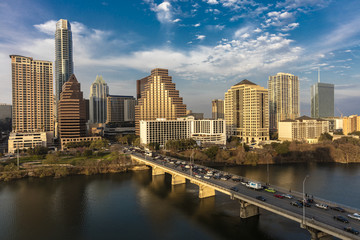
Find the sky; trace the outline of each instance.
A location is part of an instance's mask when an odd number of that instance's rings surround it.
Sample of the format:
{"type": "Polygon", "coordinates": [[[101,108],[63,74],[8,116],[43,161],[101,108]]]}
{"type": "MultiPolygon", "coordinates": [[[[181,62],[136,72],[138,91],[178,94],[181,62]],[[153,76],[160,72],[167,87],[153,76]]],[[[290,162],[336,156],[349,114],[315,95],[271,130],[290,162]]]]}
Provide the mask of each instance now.
{"type": "Polygon", "coordinates": [[[37,60],[45,60],[54,61],[55,49],[54,33],[56,21],[63,19],[69,20],[72,26],[74,57],[74,71],[86,99],[89,95],[91,82],[95,81],[97,75],[102,75],[109,87],[110,94],[136,96],[136,80],[147,76],[153,68],[167,68],[188,109],[194,112],[204,112],[206,117],[211,117],[211,99],[223,99],[226,91],[234,84],[246,79],[266,88],[269,76],[281,72],[291,73],[298,76],[300,81],[301,115],[310,115],[310,86],[317,82],[319,67],[322,82],[335,84],[335,115],[360,114],[360,14],[360,4],[358,0],[281,0],[277,1],[259,0],[112,0],[69,0],[46,1],[38,0],[0,0],[0,103],[11,103],[11,67],[9,55],[14,54],[32,57],[37,60]]]}

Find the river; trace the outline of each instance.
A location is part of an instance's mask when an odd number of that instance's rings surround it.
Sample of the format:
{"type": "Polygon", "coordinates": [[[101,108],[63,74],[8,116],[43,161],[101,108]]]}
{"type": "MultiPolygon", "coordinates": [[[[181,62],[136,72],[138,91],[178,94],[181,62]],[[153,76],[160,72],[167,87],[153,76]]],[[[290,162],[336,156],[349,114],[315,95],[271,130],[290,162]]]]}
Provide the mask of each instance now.
{"type": "MultiPolygon", "coordinates": [[[[12,182],[0,183],[0,227],[1,239],[257,239],[309,239],[309,234],[296,223],[266,211],[261,211],[261,216],[243,220],[239,219],[239,204],[222,194],[217,194],[216,197],[201,200],[197,198],[198,186],[189,183],[172,187],[170,175],[152,177],[150,171],[140,171],[135,172],[90,176],[71,176],[60,179],[45,178],[41,179],[24,179],[12,182]]],[[[298,191],[302,191],[302,183],[305,176],[309,174],[306,184],[306,190],[309,194],[354,207],[360,208],[360,164],[343,165],[337,164],[291,164],[287,165],[269,165],[269,179],[271,184],[298,191]]],[[[224,170],[254,179],[266,182],[267,178],[267,166],[254,166],[221,168],[224,170]]]]}

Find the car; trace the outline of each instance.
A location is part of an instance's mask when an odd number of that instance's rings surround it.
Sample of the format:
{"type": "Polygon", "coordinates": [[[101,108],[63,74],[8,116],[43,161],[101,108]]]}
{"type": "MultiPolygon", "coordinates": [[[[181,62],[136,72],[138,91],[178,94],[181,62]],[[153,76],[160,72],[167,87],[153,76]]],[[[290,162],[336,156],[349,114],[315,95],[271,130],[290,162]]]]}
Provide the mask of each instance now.
{"type": "Polygon", "coordinates": [[[336,220],[344,223],[349,223],[348,219],[342,216],[338,215],[333,217],[335,221],[336,220]]]}
{"type": "Polygon", "coordinates": [[[302,200],[302,204],[306,207],[311,207],[311,204],[309,202],[302,200]]]}
{"type": "Polygon", "coordinates": [[[348,227],[344,227],[344,231],[357,235],[359,235],[359,231],[355,230],[354,228],[348,227]]]}
{"type": "Polygon", "coordinates": [[[236,187],[231,187],[230,190],[237,192],[240,190],[236,187]]]}
{"type": "Polygon", "coordinates": [[[240,182],[242,180],[239,178],[232,178],[232,181],[236,182],[240,182]]]}
{"type": "Polygon", "coordinates": [[[196,174],[195,177],[200,178],[203,176],[196,174]]]}
{"type": "Polygon", "coordinates": [[[316,203],[315,206],[322,209],[328,210],[329,206],[328,208],[328,205],[320,203],[316,203]]]}
{"type": "Polygon", "coordinates": [[[282,194],[285,198],[291,199],[295,198],[291,195],[289,194],[282,194]]]}
{"type": "Polygon", "coordinates": [[[339,207],[335,206],[337,207],[330,207],[331,209],[337,211],[341,212],[345,212],[345,210],[343,208],[339,207]]]}
{"type": "Polygon", "coordinates": [[[303,204],[299,201],[294,201],[290,203],[292,206],[295,206],[299,208],[303,207],[303,204]]]}
{"type": "Polygon", "coordinates": [[[277,191],[275,189],[271,188],[267,188],[264,190],[271,193],[275,193],[277,191]]]}
{"type": "Polygon", "coordinates": [[[206,179],[210,179],[210,176],[206,175],[204,175],[205,180],[206,179]]]}
{"type": "Polygon", "coordinates": [[[266,199],[265,198],[261,196],[258,196],[255,198],[261,201],[266,201],[266,199]]]}
{"type": "Polygon", "coordinates": [[[352,214],[348,214],[348,217],[353,219],[358,220],[360,221],[360,214],[356,213],[352,214]]]}
{"type": "Polygon", "coordinates": [[[284,198],[284,196],[279,194],[274,194],[274,197],[282,199],[284,198]]]}

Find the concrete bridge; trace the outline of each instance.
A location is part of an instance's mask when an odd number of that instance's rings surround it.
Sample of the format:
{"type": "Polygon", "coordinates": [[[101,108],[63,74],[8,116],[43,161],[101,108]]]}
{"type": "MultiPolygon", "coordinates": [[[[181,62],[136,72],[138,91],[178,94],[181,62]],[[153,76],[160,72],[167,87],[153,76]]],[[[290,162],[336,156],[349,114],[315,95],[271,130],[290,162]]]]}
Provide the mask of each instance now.
{"type": "MultiPolygon", "coordinates": [[[[360,239],[359,235],[355,235],[344,231],[344,227],[348,227],[349,224],[339,222],[333,219],[334,215],[345,215],[333,210],[328,211],[314,207],[310,208],[306,208],[306,214],[304,219],[303,213],[303,209],[291,206],[289,201],[295,201],[293,200],[275,198],[272,193],[268,193],[264,191],[257,191],[248,188],[241,184],[230,181],[225,181],[212,179],[197,178],[187,169],[184,171],[174,165],[161,160],[157,160],[143,155],[139,153],[131,153],[132,159],[148,165],[152,168],[152,175],[162,175],[166,173],[172,175],[172,185],[185,184],[187,180],[199,186],[199,198],[205,198],[215,196],[215,192],[219,192],[228,195],[231,199],[239,201],[240,207],[240,218],[248,218],[259,214],[259,207],[268,211],[300,223],[300,227],[308,230],[311,235],[311,239],[331,239],[331,236],[343,239],[360,239]],[[267,202],[256,199],[259,194],[267,198],[267,202]],[[236,187],[240,190],[238,192],[231,190],[232,187],[236,187]]],[[[357,230],[360,229],[360,221],[350,220],[350,225],[357,230]]],[[[347,214],[356,212],[360,212],[359,210],[348,208],[350,207],[340,206],[346,210],[347,214]]],[[[291,194],[295,197],[302,199],[301,193],[292,192],[291,194]]],[[[323,203],[329,205],[329,203],[324,200],[315,199],[317,203],[323,203]]],[[[279,194],[287,192],[278,192],[279,194]]],[[[199,167],[208,168],[204,166],[199,167]]]]}

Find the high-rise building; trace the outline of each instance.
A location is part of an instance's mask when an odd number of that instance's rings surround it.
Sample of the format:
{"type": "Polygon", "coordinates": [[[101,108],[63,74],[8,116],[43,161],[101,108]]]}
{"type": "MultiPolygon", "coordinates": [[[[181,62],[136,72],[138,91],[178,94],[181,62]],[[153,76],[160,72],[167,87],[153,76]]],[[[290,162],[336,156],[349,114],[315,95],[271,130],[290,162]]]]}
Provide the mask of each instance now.
{"type": "Polygon", "coordinates": [[[49,61],[33,60],[33,58],[16,55],[10,55],[12,71],[12,128],[13,132],[41,132],[54,131],[53,112],[53,73],[52,62],[49,61]]]}
{"type": "Polygon", "coordinates": [[[276,132],[278,127],[277,125],[279,121],[289,119],[294,119],[300,116],[300,112],[299,89],[299,81],[297,76],[287,73],[278,73],[274,76],[269,76],[268,86],[269,92],[269,103],[270,125],[270,132],[276,132]]]}
{"type": "Polygon", "coordinates": [[[69,21],[64,19],[60,19],[56,24],[55,39],[55,90],[56,104],[57,106],[60,99],[60,92],[61,94],[63,84],[68,81],[70,77],[74,72],[73,65],[73,54],[72,39],[72,35],[71,26],[69,21]]]}
{"type": "Polygon", "coordinates": [[[90,113],[90,123],[94,124],[95,123],[104,123],[106,122],[107,112],[107,101],[106,99],[109,93],[109,89],[107,85],[103,79],[102,76],[97,76],[95,81],[93,83],[90,88],[90,100],[89,105],[90,113]]]}
{"type": "Polygon", "coordinates": [[[322,83],[319,82],[311,86],[311,117],[313,118],[334,117],[334,84],[322,83]]]}
{"type": "Polygon", "coordinates": [[[138,101],[138,104],[135,108],[135,120],[136,134],[139,135],[140,134],[139,123],[140,120],[155,120],[158,118],[164,118],[168,120],[175,120],[186,115],[186,106],[183,102],[183,99],[179,95],[179,91],[175,89],[175,85],[172,81],[172,77],[168,75],[168,70],[166,69],[156,68],[151,71],[151,74],[148,78],[148,82],[145,86],[145,90],[141,92],[141,97],[138,101]]]}
{"type": "Polygon", "coordinates": [[[147,84],[149,76],[145,77],[141,79],[136,81],[137,97],[136,95],[137,99],[139,99],[141,98],[141,92],[144,91],[145,87],[146,83],[147,84]]]}
{"type": "Polygon", "coordinates": [[[224,100],[220,99],[216,99],[212,100],[212,119],[216,120],[217,119],[224,119],[224,100]]]}
{"type": "Polygon", "coordinates": [[[12,105],[3,103],[0,103],[0,120],[9,119],[13,118],[12,117],[12,105]]]}
{"type": "Polygon", "coordinates": [[[78,138],[86,136],[86,110],[85,101],[83,97],[83,93],[80,88],[80,84],[73,73],[68,81],[64,83],[60,98],[58,111],[59,127],[59,132],[60,138],[78,138]]]}
{"type": "Polygon", "coordinates": [[[343,134],[346,135],[350,134],[351,133],[356,131],[360,131],[360,116],[354,115],[352,115],[348,117],[343,117],[343,134]]]}
{"type": "Polygon", "coordinates": [[[107,100],[107,123],[125,123],[125,122],[134,124],[132,125],[134,128],[135,116],[135,107],[136,101],[134,97],[132,96],[110,95],[108,95],[107,100]]]}
{"type": "Polygon", "coordinates": [[[228,136],[236,136],[243,140],[245,143],[269,140],[269,127],[268,90],[246,79],[231,87],[225,94],[225,118],[227,133],[228,136]]]}

